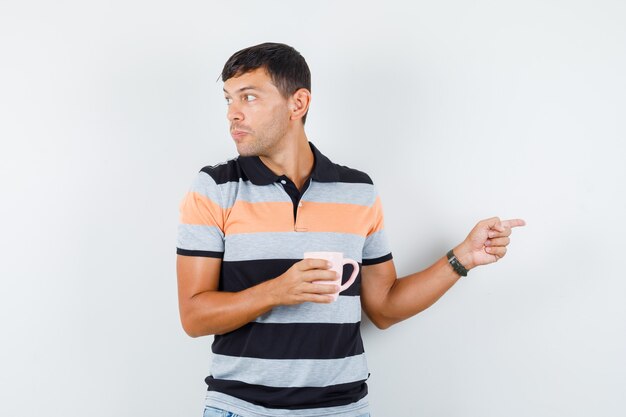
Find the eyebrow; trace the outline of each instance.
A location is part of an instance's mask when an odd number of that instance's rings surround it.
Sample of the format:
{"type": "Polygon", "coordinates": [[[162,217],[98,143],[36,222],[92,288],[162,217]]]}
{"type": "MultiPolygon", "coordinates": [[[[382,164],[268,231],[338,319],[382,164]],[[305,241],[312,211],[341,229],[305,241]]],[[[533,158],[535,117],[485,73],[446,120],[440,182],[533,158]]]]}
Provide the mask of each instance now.
{"type": "MultiPolygon", "coordinates": [[[[235,91],[237,92],[242,92],[248,90],[260,90],[259,88],[252,85],[248,86],[244,86],[235,91]]],[[[225,93],[230,94],[224,87],[223,90],[225,93]]]]}

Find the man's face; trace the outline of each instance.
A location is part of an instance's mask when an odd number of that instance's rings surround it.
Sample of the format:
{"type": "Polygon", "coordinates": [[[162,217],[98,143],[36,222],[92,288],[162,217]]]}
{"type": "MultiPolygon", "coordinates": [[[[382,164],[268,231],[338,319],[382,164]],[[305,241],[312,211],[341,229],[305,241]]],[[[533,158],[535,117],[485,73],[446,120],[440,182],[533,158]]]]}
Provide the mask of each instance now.
{"type": "Polygon", "coordinates": [[[253,71],[226,80],[224,84],[224,92],[228,107],[227,117],[230,123],[230,132],[236,144],[238,152],[241,156],[267,156],[270,152],[285,136],[289,128],[290,114],[287,100],[280,93],[276,86],[272,84],[271,79],[263,68],[259,68],[253,71]]]}

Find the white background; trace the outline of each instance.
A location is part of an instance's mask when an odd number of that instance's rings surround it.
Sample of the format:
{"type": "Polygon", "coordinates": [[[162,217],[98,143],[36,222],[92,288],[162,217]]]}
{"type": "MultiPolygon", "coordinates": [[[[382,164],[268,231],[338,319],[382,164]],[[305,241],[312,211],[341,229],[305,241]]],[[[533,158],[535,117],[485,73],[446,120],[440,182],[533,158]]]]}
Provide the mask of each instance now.
{"type": "Polygon", "coordinates": [[[622,1],[436,1],[432,2],[295,1],[238,1],[0,2],[0,262],[1,292],[0,416],[201,416],[210,356],[210,337],[191,339],[183,333],[178,316],[175,270],[175,243],[179,203],[199,168],[237,155],[227,128],[220,72],[225,61],[237,50],[266,41],[290,43],[305,56],[313,74],[313,100],[307,124],[308,137],[332,160],[370,173],[383,199],[388,233],[400,277],[426,267],[463,239],[478,220],[493,216],[525,218],[529,226],[515,230],[508,256],[497,264],[474,270],[429,310],[384,332],[364,322],[363,333],[369,359],[371,404],[374,416],[613,416],[626,414],[626,277],[624,262],[626,95],[626,4],[622,1]]]}

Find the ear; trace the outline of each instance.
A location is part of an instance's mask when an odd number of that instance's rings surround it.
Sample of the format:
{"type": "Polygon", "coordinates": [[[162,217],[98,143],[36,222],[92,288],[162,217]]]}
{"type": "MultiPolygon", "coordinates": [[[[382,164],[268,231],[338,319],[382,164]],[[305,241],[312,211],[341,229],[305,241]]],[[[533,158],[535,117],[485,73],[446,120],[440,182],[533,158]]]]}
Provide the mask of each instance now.
{"type": "Polygon", "coordinates": [[[307,112],[310,104],[311,98],[311,94],[309,90],[305,88],[300,88],[291,96],[289,108],[291,113],[290,116],[290,120],[294,120],[301,119],[307,112]]]}

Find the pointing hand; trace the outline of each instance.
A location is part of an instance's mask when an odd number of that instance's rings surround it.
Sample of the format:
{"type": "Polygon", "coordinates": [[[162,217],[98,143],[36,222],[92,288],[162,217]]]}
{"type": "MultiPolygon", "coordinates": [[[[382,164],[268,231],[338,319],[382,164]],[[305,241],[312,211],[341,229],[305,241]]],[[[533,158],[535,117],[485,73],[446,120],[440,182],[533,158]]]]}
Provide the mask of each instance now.
{"type": "Polygon", "coordinates": [[[479,222],[472,230],[464,241],[454,249],[454,253],[461,263],[468,269],[474,268],[476,266],[489,264],[495,262],[505,256],[510,239],[512,228],[526,225],[525,220],[519,219],[501,220],[497,217],[493,217],[479,222]]]}

